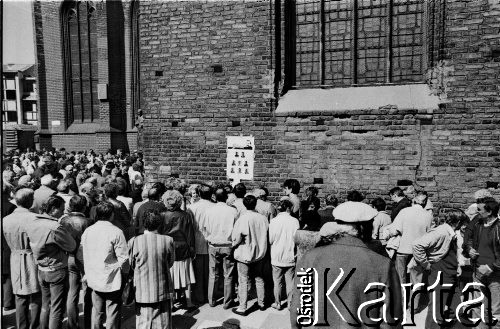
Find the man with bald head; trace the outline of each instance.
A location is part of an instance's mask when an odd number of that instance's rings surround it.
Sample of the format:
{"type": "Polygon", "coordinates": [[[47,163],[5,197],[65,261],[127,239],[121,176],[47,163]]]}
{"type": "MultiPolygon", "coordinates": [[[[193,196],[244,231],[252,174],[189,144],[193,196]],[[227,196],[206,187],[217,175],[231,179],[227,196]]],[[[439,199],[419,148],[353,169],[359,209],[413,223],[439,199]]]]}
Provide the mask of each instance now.
{"type": "Polygon", "coordinates": [[[41,177],[41,186],[34,193],[34,198],[33,205],[31,210],[36,213],[40,213],[41,208],[44,203],[49,199],[49,197],[56,193],[55,189],[56,182],[52,174],[47,174],[41,177]]]}
{"type": "Polygon", "coordinates": [[[165,206],[160,200],[161,196],[161,190],[153,186],[148,192],[148,200],[141,205],[137,211],[136,218],[135,222],[136,226],[135,228],[136,234],[140,234],[144,233],[144,228],[143,224],[144,222],[145,214],[151,211],[156,210],[160,213],[167,210],[165,206]]]}
{"type": "Polygon", "coordinates": [[[28,236],[27,229],[36,218],[36,214],[29,211],[33,204],[34,197],[34,193],[32,189],[22,188],[15,193],[15,200],[18,207],[9,215],[4,218],[2,222],[5,239],[11,251],[10,261],[13,292],[15,296],[17,328],[38,328],[40,322],[41,300],[40,289],[37,278],[37,267],[28,236]]]}

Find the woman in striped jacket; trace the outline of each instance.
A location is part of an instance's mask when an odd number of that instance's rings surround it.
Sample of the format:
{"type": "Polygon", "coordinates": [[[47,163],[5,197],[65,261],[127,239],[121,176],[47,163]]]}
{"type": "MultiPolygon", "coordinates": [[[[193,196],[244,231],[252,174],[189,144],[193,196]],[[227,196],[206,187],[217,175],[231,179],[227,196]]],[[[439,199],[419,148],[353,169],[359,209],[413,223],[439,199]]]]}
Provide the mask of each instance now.
{"type": "Polygon", "coordinates": [[[174,262],[174,242],[172,238],[166,235],[158,234],[158,229],[162,223],[162,219],[158,211],[152,210],[145,214],[144,223],[145,230],[143,234],[129,240],[130,265],[134,272],[134,279],[136,310],[136,328],[172,328],[171,314],[172,300],[172,284],[170,276],[170,269],[174,262]]]}

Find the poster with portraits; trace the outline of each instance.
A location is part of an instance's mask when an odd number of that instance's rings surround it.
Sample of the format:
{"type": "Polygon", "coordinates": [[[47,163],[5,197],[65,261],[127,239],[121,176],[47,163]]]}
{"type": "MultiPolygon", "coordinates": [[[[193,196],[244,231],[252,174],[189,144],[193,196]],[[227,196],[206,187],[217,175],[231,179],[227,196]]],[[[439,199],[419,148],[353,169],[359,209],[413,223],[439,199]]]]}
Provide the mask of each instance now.
{"type": "Polygon", "coordinates": [[[227,136],[227,177],[234,182],[237,183],[243,180],[253,180],[254,160],[255,145],[253,136],[227,136]]]}

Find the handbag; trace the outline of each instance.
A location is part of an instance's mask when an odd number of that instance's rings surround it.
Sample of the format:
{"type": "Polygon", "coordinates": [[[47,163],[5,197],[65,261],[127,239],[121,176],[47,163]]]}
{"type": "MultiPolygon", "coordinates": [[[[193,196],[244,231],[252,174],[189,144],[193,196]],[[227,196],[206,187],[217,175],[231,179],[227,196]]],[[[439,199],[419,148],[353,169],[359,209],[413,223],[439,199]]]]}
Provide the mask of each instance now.
{"type": "MultiPolygon", "coordinates": [[[[129,306],[133,304],[135,300],[135,294],[133,280],[134,276],[134,272],[132,268],[131,268],[129,272],[124,279],[124,287],[122,293],[122,302],[124,306],[129,306]]],[[[133,252],[133,250],[135,239],[132,241],[132,245],[129,252],[133,252]]]]}

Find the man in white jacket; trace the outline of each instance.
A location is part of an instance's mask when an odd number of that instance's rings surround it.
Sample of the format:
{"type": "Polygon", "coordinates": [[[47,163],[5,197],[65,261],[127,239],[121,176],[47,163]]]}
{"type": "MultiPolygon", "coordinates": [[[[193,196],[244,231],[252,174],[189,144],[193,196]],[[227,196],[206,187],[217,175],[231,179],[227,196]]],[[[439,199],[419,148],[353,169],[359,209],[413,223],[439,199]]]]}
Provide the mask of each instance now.
{"type": "Polygon", "coordinates": [[[288,199],[284,199],[280,201],[278,208],[279,214],[271,220],[269,227],[269,241],[271,245],[271,262],[273,271],[274,291],[275,302],[271,306],[276,309],[282,310],[281,298],[281,294],[283,287],[283,279],[285,279],[288,305],[289,308],[291,304],[294,277],[295,275],[295,268],[296,256],[294,238],[296,232],[299,228],[299,224],[298,220],[290,215],[293,210],[294,204],[288,199]]]}
{"type": "Polygon", "coordinates": [[[231,256],[231,251],[232,243],[231,236],[233,228],[237,215],[237,210],[233,207],[226,205],[227,193],[222,187],[217,189],[214,193],[217,203],[206,210],[205,211],[205,218],[202,229],[203,234],[208,243],[209,265],[208,296],[209,306],[214,307],[216,303],[215,294],[217,285],[220,274],[220,265],[223,264],[224,292],[224,309],[229,309],[233,304],[235,268],[235,263],[231,256]]]}
{"type": "Polygon", "coordinates": [[[252,195],[246,195],[243,200],[243,204],[247,210],[242,212],[234,226],[232,234],[232,244],[234,251],[234,258],[237,262],[238,278],[238,283],[239,307],[232,310],[236,314],[246,316],[248,313],[247,303],[248,299],[248,289],[250,285],[250,281],[255,278],[255,282],[258,304],[260,310],[265,310],[264,299],[265,292],[263,274],[263,259],[266,254],[268,243],[268,221],[266,217],[254,211],[258,200],[252,195]]]}

